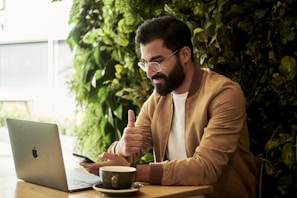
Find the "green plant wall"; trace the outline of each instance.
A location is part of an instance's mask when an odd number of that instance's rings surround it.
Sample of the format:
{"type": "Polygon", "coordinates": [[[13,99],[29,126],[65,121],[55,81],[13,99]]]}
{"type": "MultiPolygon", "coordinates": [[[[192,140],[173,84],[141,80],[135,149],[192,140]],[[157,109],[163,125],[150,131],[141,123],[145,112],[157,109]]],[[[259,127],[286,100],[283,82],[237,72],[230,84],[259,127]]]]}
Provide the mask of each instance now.
{"type": "MultiPolygon", "coordinates": [[[[297,0],[284,0],[280,1],[270,0],[248,0],[244,1],[234,0],[157,0],[133,0],[129,1],[119,0],[84,1],[74,0],[69,22],[73,26],[68,38],[69,45],[75,53],[75,74],[69,84],[70,89],[75,93],[79,109],[83,114],[83,122],[75,129],[79,139],[78,150],[84,154],[91,155],[95,160],[97,155],[106,150],[110,143],[120,138],[121,133],[127,122],[127,111],[130,107],[138,113],[142,104],[152,91],[152,86],[144,73],[137,66],[139,55],[138,47],[134,43],[135,30],[145,19],[166,14],[177,16],[186,22],[192,30],[196,61],[202,67],[208,67],[225,75],[240,83],[245,93],[247,104],[248,125],[251,139],[251,149],[255,155],[262,157],[266,167],[264,186],[266,197],[297,197],[297,168],[295,156],[294,137],[291,130],[292,124],[297,123],[297,93],[296,88],[297,30],[297,0]]],[[[143,159],[145,163],[152,159],[149,154],[143,159]]]]}

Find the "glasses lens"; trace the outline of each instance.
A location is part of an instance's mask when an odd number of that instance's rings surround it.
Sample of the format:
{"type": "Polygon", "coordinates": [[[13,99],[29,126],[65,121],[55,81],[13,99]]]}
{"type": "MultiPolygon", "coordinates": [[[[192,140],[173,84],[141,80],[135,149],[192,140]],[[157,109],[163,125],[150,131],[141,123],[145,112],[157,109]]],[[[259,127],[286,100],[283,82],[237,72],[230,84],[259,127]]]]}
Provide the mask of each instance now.
{"type": "Polygon", "coordinates": [[[160,72],[161,70],[160,64],[156,62],[150,62],[149,64],[148,62],[147,68],[150,67],[150,69],[151,69],[156,72],[160,72]]]}
{"type": "Polygon", "coordinates": [[[156,72],[160,72],[161,70],[160,64],[156,62],[151,62],[147,63],[143,62],[139,62],[138,65],[143,71],[147,72],[148,68],[149,68],[154,71],[156,72]]]}
{"type": "Polygon", "coordinates": [[[138,66],[144,71],[146,72],[147,70],[147,63],[142,62],[138,62],[138,66]]]}

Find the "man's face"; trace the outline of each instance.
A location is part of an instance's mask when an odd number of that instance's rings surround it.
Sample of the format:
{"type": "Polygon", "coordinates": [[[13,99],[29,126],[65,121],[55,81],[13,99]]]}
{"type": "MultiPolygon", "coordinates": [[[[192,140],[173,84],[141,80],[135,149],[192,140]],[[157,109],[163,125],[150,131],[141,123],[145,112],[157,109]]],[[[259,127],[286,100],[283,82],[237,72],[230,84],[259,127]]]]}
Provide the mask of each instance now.
{"type": "Polygon", "coordinates": [[[140,46],[143,61],[148,62],[146,63],[152,62],[156,62],[160,63],[161,67],[161,71],[157,72],[152,69],[148,66],[147,73],[147,77],[151,79],[152,83],[156,90],[160,95],[164,96],[170,93],[180,86],[183,82],[185,78],[185,74],[181,63],[179,59],[178,55],[171,55],[174,53],[170,49],[164,48],[162,40],[155,40],[147,44],[140,46]]]}
{"type": "Polygon", "coordinates": [[[180,65],[180,61],[177,57],[177,60],[173,68],[170,72],[168,76],[167,76],[161,72],[158,73],[153,76],[152,77],[152,83],[156,90],[160,95],[164,96],[170,93],[180,86],[184,80],[185,79],[185,75],[181,63],[180,65]],[[154,81],[155,79],[162,80],[161,83],[154,83],[154,81]]]}

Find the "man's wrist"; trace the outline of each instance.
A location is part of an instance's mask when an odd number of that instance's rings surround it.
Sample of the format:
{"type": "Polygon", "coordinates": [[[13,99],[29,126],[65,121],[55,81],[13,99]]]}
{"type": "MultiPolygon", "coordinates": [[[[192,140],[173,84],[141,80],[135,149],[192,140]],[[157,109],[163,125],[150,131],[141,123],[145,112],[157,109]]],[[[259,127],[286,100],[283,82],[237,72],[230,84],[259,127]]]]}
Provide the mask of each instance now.
{"type": "Polygon", "coordinates": [[[114,154],[118,153],[117,152],[117,148],[118,142],[116,145],[115,143],[114,150],[114,154]]]}
{"type": "Polygon", "coordinates": [[[150,182],[150,165],[146,164],[138,164],[137,166],[136,177],[136,181],[141,182],[150,182]]]}

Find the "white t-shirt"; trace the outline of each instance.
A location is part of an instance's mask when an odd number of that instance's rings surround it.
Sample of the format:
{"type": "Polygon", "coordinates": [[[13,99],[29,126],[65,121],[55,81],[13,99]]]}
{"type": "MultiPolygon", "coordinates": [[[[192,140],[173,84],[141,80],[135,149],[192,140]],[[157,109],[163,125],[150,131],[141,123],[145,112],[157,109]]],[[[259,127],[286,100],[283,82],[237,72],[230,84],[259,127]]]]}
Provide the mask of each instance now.
{"type": "MultiPolygon", "coordinates": [[[[173,120],[169,137],[167,151],[167,159],[170,160],[174,160],[183,159],[187,158],[185,146],[185,136],[184,138],[185,130],[185,104],[188,93],[187,91],[186,93],[182,94],[178,94],[172,93],[173,96],[174,110],[173,120]]],[[[190,198],[205,198],[204,194],[199,196],[195,196],[190,198]]]]}
{"type": "Polygon", "coordinates": [[[186,93],[182,94],[178,94],[172,93],[173,97],[174,109],[173,120],[170,133],[168,142],[167,155],[167,159],[170,160],[184,159],[187,158],[185,146],[185,139],[184,135],[185,131],[185,104],[188,93],[187,91],[186,93]]]}

